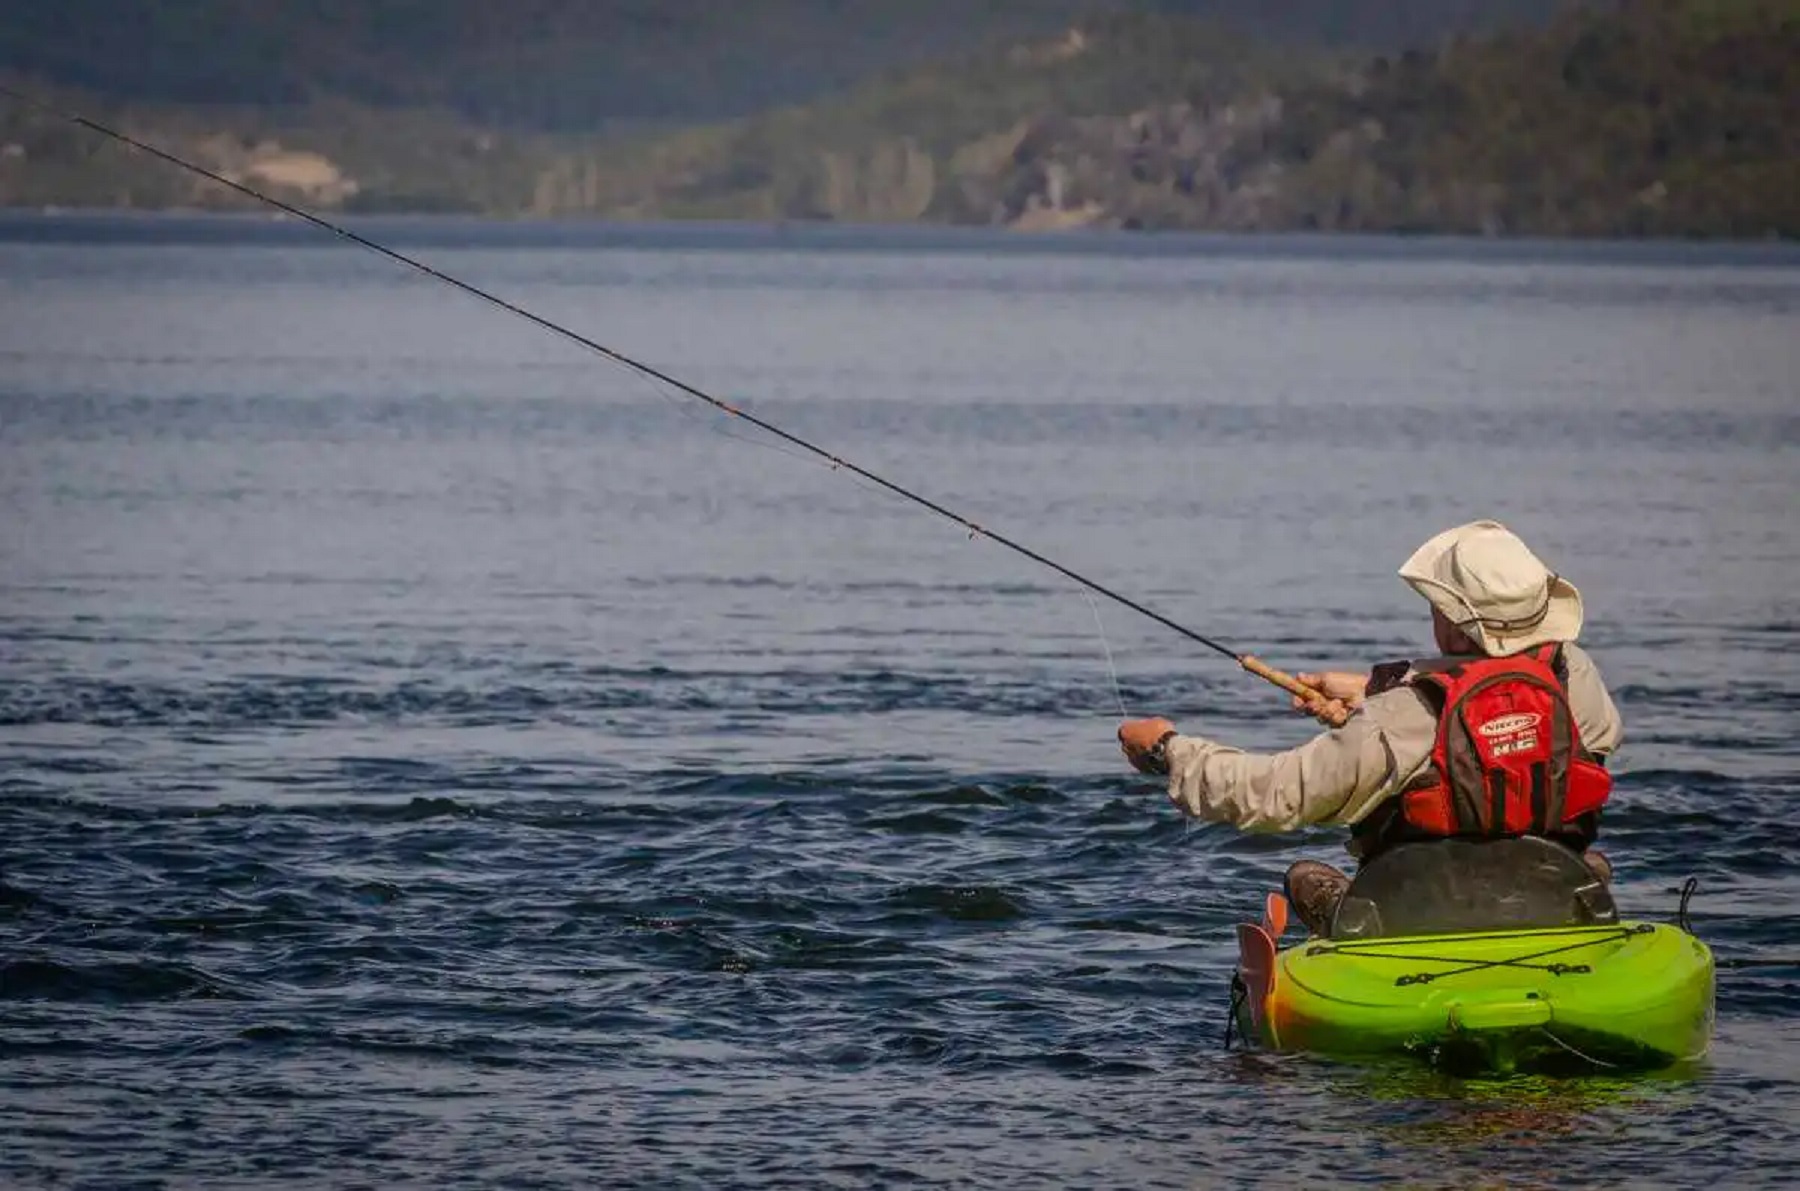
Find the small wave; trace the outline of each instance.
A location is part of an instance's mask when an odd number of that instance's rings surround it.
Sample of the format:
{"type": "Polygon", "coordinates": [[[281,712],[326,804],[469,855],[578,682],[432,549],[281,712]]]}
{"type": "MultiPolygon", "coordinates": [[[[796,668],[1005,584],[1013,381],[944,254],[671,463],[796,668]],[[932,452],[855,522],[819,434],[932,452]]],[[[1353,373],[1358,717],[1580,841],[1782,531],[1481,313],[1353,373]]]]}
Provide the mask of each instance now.
{"type": "Polygon", "coordinates": [[[18,959],[0,965],[0,1000],[120,1003],[198,999],[247,1000],[246,995],[200,969],[184,964],[146,961],[69,964],[47,959],[18,959]]]}
{"type": "Polygon", "coordinates": [[[909,886],[889,897],[891,903],[902,908],[927,910],[939,916],[957,921],[1002,922],[1024,917],[1027,911],[1023,900],[998,888],[984,885],[950,885],[929,884],[909,886]]]}
{"type": "Polygon", "coordinates": [[[921,802],[935,805],[959,807],[974,806],[996,807],[1008,805],[1005,798],[980,786],[960,785],[948,789],[923,793],[917,798],[921,802]]]}
{"type": "Polygon", "coordinates": [[[13,886],[0,877],[0,914],[20,914],[44,904],[40,896],[31,890],[13,886]]]}
{"type": "Polygon", "coordinates": [[[415,796],[403,804],[391,806],[382,804],[359,804],[354,807],[356,817],[373,822],[401,823],[418,822],[443,818],[478,818],[485,812],[482,807],[447,797],[427,797],[415,796]]]}
{"type": "Polygon", "coordinates": [[[878,817],[867,820],[865,825],[870,829],[902,835],[958,835],[975,825],[966,820],[950,814],[926,811],[887,817],[878,817]]]}

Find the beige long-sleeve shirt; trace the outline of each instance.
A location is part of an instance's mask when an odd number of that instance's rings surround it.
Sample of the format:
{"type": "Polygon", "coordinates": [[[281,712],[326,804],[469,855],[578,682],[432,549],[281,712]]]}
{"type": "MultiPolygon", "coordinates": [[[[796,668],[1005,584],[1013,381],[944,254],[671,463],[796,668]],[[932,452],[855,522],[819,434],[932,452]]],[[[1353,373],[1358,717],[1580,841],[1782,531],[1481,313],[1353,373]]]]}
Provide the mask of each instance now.
{"type": "MultiPolygon", "coordinates": [[[[1403,685],[1366,699],[1342,727],[1330,730],[1295,748],[1274,754],[1253,754],[1196,736],[1178,735],[1168,741],[1169,797],[1183,811],[1202,820],[1227,823],[1252,832],[1281,832],[1309,825],[1351,825],[1361,820],[1384,800],[1395,795],[1429,759],[1436,732],[1436,719],[1413,690],[1403,685]]],[[[1622,739],[1622,722],[1594,662],[1579,646],[1565,646],[1570,710],[1585,746],[1596,755],[1612,753],[1622,739]]]]}

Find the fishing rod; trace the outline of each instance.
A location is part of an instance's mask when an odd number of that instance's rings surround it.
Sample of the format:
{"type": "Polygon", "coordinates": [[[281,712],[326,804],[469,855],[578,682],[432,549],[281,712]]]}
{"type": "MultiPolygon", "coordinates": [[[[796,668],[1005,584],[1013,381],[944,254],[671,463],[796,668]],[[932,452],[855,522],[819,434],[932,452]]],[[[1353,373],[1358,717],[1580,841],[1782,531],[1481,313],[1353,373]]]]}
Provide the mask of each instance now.
{"type": "Polygon", "coordinates": [[[298,218],[336,236],[442,282],[603,357],[680,391],[817,457],[958,524],[968,530],[971,538],[983,537],[1052,570],[1232,660],[1245,670],[1298,697],[1320,719],[1339,727],[1347,717],[1340,706],[1292,676],[1184,626],[1158,612],[940,504],[841,457],[754,414],[575,331],[294,204],[275,197],[101,123],[0,83],[0,93],[36,110],[94,132],[298,218]]]}

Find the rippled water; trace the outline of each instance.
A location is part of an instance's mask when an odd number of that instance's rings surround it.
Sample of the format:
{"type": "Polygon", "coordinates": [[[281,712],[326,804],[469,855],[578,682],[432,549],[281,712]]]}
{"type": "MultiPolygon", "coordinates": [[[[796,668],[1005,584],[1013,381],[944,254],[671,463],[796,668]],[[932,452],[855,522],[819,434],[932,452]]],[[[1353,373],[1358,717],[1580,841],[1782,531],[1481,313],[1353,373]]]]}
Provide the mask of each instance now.
{"type": "MultiPolygon", "coordinates": [[[[1339,857],[1333,834],[1255,838],[1186,823],[1114,750],[1120,706],[1257,748],[1306,738],[1281,696],[1178,636],[1000,548],[448,290],[302,228],[228,221],[8,219],[0,230],[0,1181],[21,1185],[667,1186],[1779,1185],[1800,1161],[1800,972],[1772,967],[1721,971],[1716,1049],[1695,1067],[1634,1079],[1460,1082],[1414,1070],[1222,1051],[1231,930],[1297,856],[1339,857]]],[[[1199,630],[1291,668],[1401,657],[1428,647],[1423,608],[1392,572],[1425,535],[1476,515],[1508,520],[1587,596],[1587,642],[1618,695],[1628,731],[1605,841],[1628,913],[1669,918],[1683,877],[1700,877],[1696,924],[1724,960],[1797,953],[1796,553],[1800,259],[1792,250],[1356,242],[471,227],[373,222],[375,234],[812,438],[1199,630]]]]}

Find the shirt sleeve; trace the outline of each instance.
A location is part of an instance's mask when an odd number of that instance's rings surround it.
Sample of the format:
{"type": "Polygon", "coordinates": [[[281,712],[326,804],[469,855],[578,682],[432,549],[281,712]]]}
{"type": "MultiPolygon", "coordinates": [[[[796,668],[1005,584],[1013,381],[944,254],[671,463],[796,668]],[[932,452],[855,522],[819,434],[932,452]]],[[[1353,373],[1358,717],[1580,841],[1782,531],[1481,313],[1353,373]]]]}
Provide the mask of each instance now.
{"type": "Polygon", "coordinates": [[[1429,758],[1436,722],[1410,689],[1402,688],[1369,698],[1342,727],[1330,730],[1293,749],[1269,754],[1251,753],[1196,736],[1179,735],[1168,741],[1169,797],[1183,811],[1205,821],[1226,823],[1251,832],[1283,832],[1311,825],[1347,825],[1358,821],[1403,783],[1429,758]]]}
{"type": "Polygon", "coordinates": [[[1591,656],[1571,643],[1563,649],[1567,672],[1570,710],[1584,745],[1593,753],[1604,756],[1616,750],[1623,741],[1623,724],[1619,713],[1591,656]]]}

